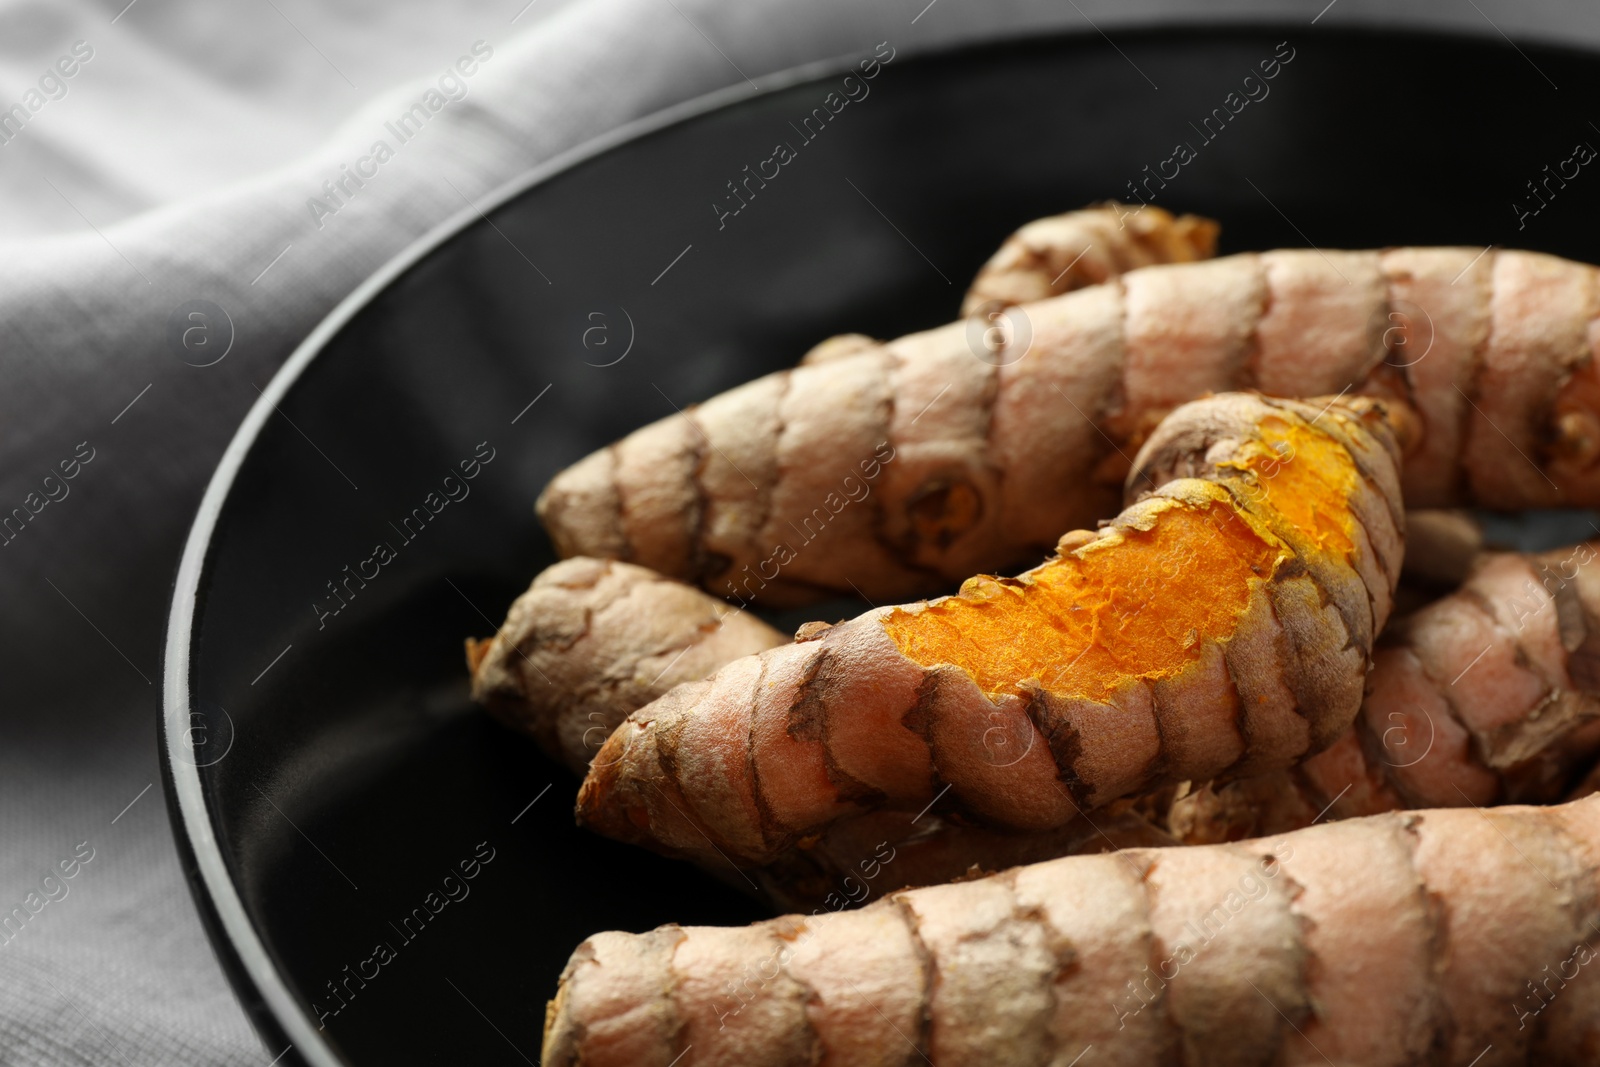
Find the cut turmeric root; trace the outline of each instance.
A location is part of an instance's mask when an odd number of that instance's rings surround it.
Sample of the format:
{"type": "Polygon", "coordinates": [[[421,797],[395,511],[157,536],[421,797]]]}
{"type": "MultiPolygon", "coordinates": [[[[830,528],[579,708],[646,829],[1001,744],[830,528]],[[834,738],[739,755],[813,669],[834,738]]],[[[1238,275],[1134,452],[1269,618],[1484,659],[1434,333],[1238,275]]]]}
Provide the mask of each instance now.
{"type": "Polygon", "coordinates": [[[1299,403],[1234,394],[1196,403],[1173,415],[1140,454],[1138,476],[1161,486],[1099,532],[1063,536],[1058,556],[1016,579],[973,578],[959,596],[903,608],[883,608],[724,668],[709,680],[680,686],[630,717],[601,750],[579,795],[579,820],[607,835],[698,859],[760,866],[833,823],[881,808],[915,811],[930,805],[1004,830],[1047,831],[1065,825],[1081,812],[1162,784],[1283,768],[1333,741],[1356,716],[1373,637],[1386,620],[1402,551],[1396,443],[1379,407],[1358,397],[1299,403]]]}
{"type": "Polygon", "coordinates": [[[598,933],[575,950],[547,1012],[543,1063],[549,1067],[759,1067],[792,1064],[1066,1065],[1087,1054],[1101,1064],[1238,1063],[1401,1065],[1432,1063],[1469,1067],[1491,1047],[1496,1064],[1585,1064],[1600,1050],[1600,978],[1592,974],[1600,931],[1600,797],[1559,807],[1433,810],[1360,819],[1237,844],[1065,858],[970,882],[903,892],[859,910],[791,915],[743,928],[665,926],[645,934],[598,933]]]}
{"type": "MultiPolygon", "coordinates": [[[[541,573],[514,605],[493,639],[467,642],[474,698],[504,723],[533,737],[547,753],[582,776],[613,730],[627,715],[686,681],[700,680],[731,661],[786,643],[776,630],[703,592],[632,565],[580,557],[558,563],[541,573]]],[[[754,884],[765,899],[781,908],[806,908],[829,900],[856,903],[902,887],[946,881],[971,869],[993,870],[1036,859],[1122,847],[1171,845],[1174,839],[1145,818],[1130,812],[1105,813],[1094,819],[1078,819],[1044,834],[1012,835],[954,823],[930,811],[915,820],[904,812],[870,815],[838,826],[739,879],[720,861],[708,865],[708,871],[742,890],[754,884]],[[892,868],[871,861],[875,852],[894,852],[892,868]]]]}
{"type": "Polygon", "coordinates": [[[739,600],[783,605],[856,590],[876,602],[921,595],[971,574],[1037,559],[1061,533],[1114,512],[1130,456],[1166,412],[1207,392],[1250,387],[1280,397],[1360,392],[1408,401],[1405,501],[1413,508],[1472,504],[1502,509],[1600,503],[1600,370],[1591,356],[1600,310],[1600,275],[1590,266],[1527,252],[1405,248],[1370,252],[1278,251],[1140,268],[1110,282],[1022,306],[997,335],[967,320],[884,343],[859,339],[835,358],[761,378],[638,431],[558,475],[540,497],[539,512],[560,553],[625,558],[739,600]]]}
{"type": "MultiPolygon", "coordinates": [[[[632,565],[577,557],[546,568],[513,606],[493,639],[467,641],[474,697],[505,724],[532,736],[550,756],[582,776],[614,728],[630,714],[685,681],[699,680],[734,660],[787,642],[779,632],[701,591],[632,565]]],[[[997,833],[945,819],[938,814],[876,813],[842,823],[764,867],[735,878],[721,861],[708,865],[709,872],[742,890],[754,884],[765,899],[781,908],[807,908],[826,901],[858,903],[902,887],[946,881],[972,869],[987,871],[1054,856],[1127,847],[1171,845],[1175,840],[1149,820],[1128,810],[1077,819],[1046,833],[1023,835],[997,833]],[[897,861],[883,870],[871,857],[892,850],[897,861]]]]}

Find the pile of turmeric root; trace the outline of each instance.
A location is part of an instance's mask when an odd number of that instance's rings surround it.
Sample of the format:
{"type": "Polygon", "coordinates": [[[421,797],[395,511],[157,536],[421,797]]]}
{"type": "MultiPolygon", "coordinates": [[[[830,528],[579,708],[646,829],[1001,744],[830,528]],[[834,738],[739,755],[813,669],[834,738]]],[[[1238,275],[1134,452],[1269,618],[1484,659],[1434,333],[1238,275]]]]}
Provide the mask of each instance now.
{"type": "Polygon", "coordinates": [[[1600,540],[1537,555],[1488,550],[1462,508],[1600,507],[1600,269],[1540,254],[1478,249],[1288,250],[1215,258],[1216,223],[1110,203],[1026,225],[982,268],[955,323],[883,343],[857,334],[823,341],[792,369],[761,378],[634,433],[556,476],[537,508],[563,560],[538,576],[492,639],[467,643],[475,698],[583,777],[576,817],[593,831],[694,862],[789,914],[752,926],[596,934],[575,949],[546,1015],[546,1067],[1169,1064],[1587,1064],[1600,1062],[1600,863],[1600,566],[1600,540]],[[876,605],[855,618],[779,634],[754,612],[846,596],[876,605]]]}

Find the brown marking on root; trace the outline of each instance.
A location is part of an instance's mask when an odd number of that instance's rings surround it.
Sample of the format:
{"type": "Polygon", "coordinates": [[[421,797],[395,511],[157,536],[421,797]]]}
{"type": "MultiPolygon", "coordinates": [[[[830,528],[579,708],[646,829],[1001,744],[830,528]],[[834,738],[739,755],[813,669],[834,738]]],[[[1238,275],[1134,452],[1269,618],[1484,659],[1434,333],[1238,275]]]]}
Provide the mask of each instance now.
{"type": "MultiPolygon", "coordinates": [[[[1044,927],[1046,949],[1050,954],[1053,965],[1041,975],[1038,985],[1043,993],[1044,1009],[1027,1021],[1025,1032],[1033,1036],[1025,1045],[1042,1050],[1054,1050],[1056,1046],[1053,1022],[1057,1007],[1055,987],[1058,976],[1069,963],[1062,960],[1063,944],[1065,953],[1073,953],[1069,943],[1059,936],[1048,922],[1046,909],[1037,904],[1023,906],[1017,896],[1016,881],[1021,868],[1013,867],[998,876],[997,881],[1004,889],[1010,902],[1009,914],[1004,924],[1024,924],[1044,927]]],[[[988,936],[998,936],[1012,943],[1007,931],[1001,928],[988,936]]]]}
{"type": "Polygon", "coordinates": [[[1276,302],[1272,286],[1267,277],[1267,263],[1258,256],[1255,263],[1261,298],[1254,323],[1246,337],[1236,367],[1233,388],[1241,390],[1253,390],[1257,388],[1260,378],[1260,358],[1263,350],[1258,331],[1276,302]]]}
{"type": "MultiPolygon", "coordinates": [[[[1140,893],[1144,908],[1142,925],[1147,933],[1143,939],[1148,961],[1145,970],[1160,976],[1163,946],[1154,929],[1155,891],[1149,879],[1161,861],[1161,856],[1145,850],[1124,857],[1137,867],[1140,893]]],[[[1167,993],[1171,983],[1163,979],[1160,989],[1155,993],[1158,1012],[1165,1024],[1159,1039],[1164,1046],[1161,1057],[1162,1063],[1174,1067],[1182,1063],[1182,1054],[1184,1030],[1175,1015],[1171,999],[1167,993]]],[[[1135,997],[1144,1003],[1135,990],[1135,997]]]]}
{"type": "Polygon", "coordinates": [[[789,708],[786,733],[798,741],[823,742],[827,708],[825,696],[817,687],[818,675],[831,652],[826,646],[815,649],[804,668],[804,676],[798,688],[798,695],[789,708]]]}
{"type": "Polygon", "coordinates": [[[683,409],[682,416],[694,432],[691,441],[690,485],[694,501],[691,512],[686,518],[689,529],[690,554],[689,567],[692,583],[701,584],[712,577],[706,541],[706,532],[710,508],[710,495],[704,483],[703,475],[710,456],[710,441],[705,429],[694,416],[696,404],[683,409]]]}
{"type": "MultiPolygon", "coordinates": [[[[1328,590],[1319,576],[1308,567],[1303,574],[1316,590],[1321,608],[1331,608],[1339,618],[1346,634],[1345,643],[1337,650],[1341,652],[1355,649],[1370,661],[1370,653],[1364,651],[1371,648],[1373,640],[1370,625],[1358,627],[1352,620],[1344,604],[1328,590]]],[[[1308,692],[1324,689],[1313,678],[1305,678],[1305,669],[1309,656],[1295,644],[1296,655],[1290,659],[1289,672],[1291,677],[1302,678],[1308,692]]],[[[1295,694],[1297,712],[1305,702],[1300,689],[1291,680],[1291,689],[1295,694]]],[[[1285,626],[1285,631],[1294,645],[1293,633],[1285,626]]]]}
{"type": "Polygon", "coordinates": [[[773,411],[773,432],[768,444],[773,463],[774,478],[762,480],[758,488],[756,503],[760,510],[759,518],[750,526],[758,544],[772,519],[772,498],[775,487],[783,476],[779,461],[782,439],[787,427],[784,415],[784,405],[792,390],[793,372],[787,369],[777,372],[782,387],[774,402],[773,411]]]}
{"type": "Polygon", "coordinates": [[[941,475],[929,480],[909,497],[905,508],[909,522],[909,545],[932,545],[942,551],[981,522],[984,512],[983,496],[969,480],[941,475]]]}
{"type": "MultiPolygon", "coordinates": [[[[770,849],[774,843],[768,829],[781,825],[764,794],[764,789],[757,759],[755,735],[757,716],[752,715],[747,733],[745,756],[747,772],[750,779],[752,796],[757,809],[758,819],[763,845],[770,849]]],[[[760,657],[757,677],[754,690],[758,701],[765,688],[768,665],[767,657],[760,657]]]]}
{"type": "Polygon", "coordinates": [[[1050,694],[1035,684],[1023,687],[1025,713],[1046,741],[1056,766],[1058,779],[1065,788],[1071,801],[1080,811],[1089,810],[1088,798],[1093,789],[1079,776],[1075,764],[1082,754],[1082,739],[1050,694]]]}
{"type": "Polygon", "coordinates": [[[675,1055],[681,1056],[687,1051],[688,1045],[686,1039],[688,1024],[680,1008],[678,994],[682,981],[676,963],[676,952],[687,939],[687,933],[675,923],[666,925],[644,935],[648,937],[669,932],[676,933],[676,939],[668,952],[667,965],[667,986],[662,990],[661,998],[668,1008],[672,1021],[668,1028],[673,1035],[672,1048],[675,1055]]]}
{"type": "Polygon", "coordinates": [[[1583,645],[1590,631],[1581,599],[1576,588],[1576,577],[1568,580],[1541,558],[1530,559],[1531,566],[1540,581],[1541,587],[1551,595],[1556,612],[1558,631],[1562,646],[1569,655],[1583,645]]]}
{"type": "Polygon", "coordinates": [[[1472,417],[1479,409],[1482,382],[1487,368],[1487,356],[1496,343],[1493,304],[1496,271],[1499,249],[1488,252],[1482,298],[1485,308],[1483,338],[1469,355],[1470,372],[1466,388],[1462,390],[1469,406],[1461,411],[1457,428],[1458,442],[1456,461],[1461,480],[1471,494],[1477,491],[1475,472],[1467,466],[1466,459],[1473,429],[1472,417]]]}
{"type": "MultiPolygon", "coordinates": [[[[923,679],[918,684],[911,707],[901,717],[901,725],[921,739],[929,751],[930,784],[933,800],[930,804],[930,810],[936,804],[947,783],[940,772],[938,761],[938,750],[934,744],[933,729],[934,705],[939,698],[941,683],[940,672],[931,670],[924,673],[923,679]]],[[[950,805],[939,805],[941,811],[950,805]]],[[[965,818],[968,814],[963,812],[960,817],[965,818]]]]}
{"type": "Polygon", "coordinates": [[[1587,692],[1600,691],[1600,620],[1596,618],[1584,607],[1581,614],[1585,634],[1577,646],[1570,649],[1567,664],[1568,674],[1576,687],[1587,692]]]}
{"type": "MultiPolygon", "coordinates": [[[[665,782],[646,782],[666,798],[672,807],[719,851],[725,853],[742,851],[739,847],[725,839],[699,815],[693,803],[683,789],[680,766],[677,756],[681,735],[687,724],[686,717],[680,715],[668,720],[657,718],[649,734],[650,742],[654,745],[665,782]]],[[[650,847],[647,837],[643,843],[650,847]]]]}
{"type": "Polygon", "coordinates": [[[1235,761],[1216,775],[1214,782],[1219,785],[1231,779],[1242,764],[1246,764],[1252,758],[1253,734],[1250,723],[1250,710],[1238,686],[1226,645],[1223,651],[1224,677],[1233,701],[1235,712],[1233,724],[1242,744],[1240,755],[1235,761]]]}
{"type": "MultiPolygon", "coordinates": [[[[941,579],[937,572],[920,566],[904,556],[904,547],[888,532],[887,493],[875,492],[868,495],[872,509],[871,533],[875,544],[902,566],[934,582],[941,579]]],[[[898,446],[893,436],[894,418],[897,408],[897,393],[888,385],[893,381],[896,356],[886,344],[878,350],[880,373],[885,384],[884,397],[878,406],[882,413],[875,437],[881,437],[881,444],[890,447],[892,454],[898,457],[898,446]]],[[[877,488],[878,479],[862,479],[872,488],[877,488]]],[[[884,475],[880,463],[879,480],[884,475]]]]}
{"type": "MultiPolygon", "coordinates": [[[[932,1002],[937,976],[936,962],[933,952],[922,936],[918,917],[905,898],[905,891],[901,890],[885,898],[902,919],[905,925],[923,973],[923,987],[920,1010],[918,1014],[918,1029],[914,1037],[914,1051],[921,1060],[931,1063],[931,1038],[933,1023],[932,1002]]],[[[909,1064],[915,1062],[908,1055],[903,1062],[909,1064]]]]}
{"type": "Polygon", "coordinates": [[[788,944],[807,933],[807,922],[801,916],[783,916],[764,924],[775,941],[781,943],[776,959],[780,974],[800,991],[800,1006],[799,1015],[803,1022],[803,1034],[799,1042],[798,1057],[789,1062],[796,1067],[819,1067],[828,1057],[829,1053],[806,1006],[821,1003],[821,996],[813,985],[796,975],[788,966],[788,944]]]}
{"type": "MultiPolygon", "coordinates": [[[[1416,867],[1416,855],[1419,836],[1417,828],[1424,822],[1422,816],[1406,814],[1397,817],[1399,835],[1403,837],[1410,853],[1412,870],[1423,905],[1423,911],[1429,926],[1426,947],[1429,970],[1436,976],[1442,973],[1451,952],[1451,934],[1448,911],[1441,896],[1429,888],[1416,867]]],[[[1460,1027],[1449,1008],[1448,998],[1438,994],[1434,1008],[1434,1025],[1430,1047],[1430,1063],[1445,1063],[1460,1027]]]]}
{"type": "Polygon", "coordinates": [[[822,747],[824,770],[835,791],[837,800],[873,808],[880,806],[886,798],[886,794],[849,774],[836,758],[832,750],[829,732],[830,716],[827,709],[838,706],[830,672],[834,660],[827,648],[819,648],[813,666],[809,666],[800,697],[791,710],[790,734],[798,739],[819,741],[822,747]]]}
{"type": "Polygon", "coordinates": [[[1279,867],[1278,876],[1288,915],[1296,927],[1296,940],[1286,951],[1298,962],[1298,978],[1296,988],[1296,1002],[1285,1009],[1284,1005],[1272,1003],[1288,1029],[1279,1028],[1278,1052],[1280,1056],[1285,1054],[1290,1032],[1298,1033],[1315,1008],[1310,992],[1314,973],[1321,961],[1308,949],[1306,935],[1315,923],[1295,906],[1305,887],[1284,870],[1275,854],[1255,852],[1240,845],[1228,845],[1229,850],[1246,853],[1262,865],[1269,862],[1279,867]]]}
{"type": "Polygon", "coordinates": [[[1168,776],[1167,770],[1169,765],[1169,742],[1163,726],[1160,703],[1156,684],[1150,684],[1151,715],[1156,736],[1156,750],[1141,772],[1141,779],[1148,782],[1165,781],[1168,776]]]}

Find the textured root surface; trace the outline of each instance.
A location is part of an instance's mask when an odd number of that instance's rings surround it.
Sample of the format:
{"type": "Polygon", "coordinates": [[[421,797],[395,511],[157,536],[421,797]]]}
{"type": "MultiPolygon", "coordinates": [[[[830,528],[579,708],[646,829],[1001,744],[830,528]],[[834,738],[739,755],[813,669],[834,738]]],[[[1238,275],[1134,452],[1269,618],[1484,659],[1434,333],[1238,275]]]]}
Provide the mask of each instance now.
{"type": "Polygon", "coordinates": [[[1068,1065],[1087,1050],[1097,1063],[1350,1064],[1379,1067],[1432,1063],[1468,1067],[1492,1045],[1495,1064],[1591,1064],[1600,1048],[1600,797],[1561,807],[1435,810],[1372,817],[1236,844],[1065,858],[970,882],[903,892],[857,911],[817,910],[739,929],[666,927],[645,935],[597,934],[575,951],[549,1013],[543,1061],[549,1067],[831,1065],[1068,1065]]]}
{"type": "Polygon", "coordinates": [[[1011,235],[978,273],[964,299],[961,311],[963,317],[981,313],[987,307],[1029,303],[1109,280],[1135,269],[1162,263],[1182,263],[1212,258],[1221,226],[1209,219],[1191,215],[1174,216],[1157,206],[1108,203],[1101,206],[1036,220],[1011,235]]]}

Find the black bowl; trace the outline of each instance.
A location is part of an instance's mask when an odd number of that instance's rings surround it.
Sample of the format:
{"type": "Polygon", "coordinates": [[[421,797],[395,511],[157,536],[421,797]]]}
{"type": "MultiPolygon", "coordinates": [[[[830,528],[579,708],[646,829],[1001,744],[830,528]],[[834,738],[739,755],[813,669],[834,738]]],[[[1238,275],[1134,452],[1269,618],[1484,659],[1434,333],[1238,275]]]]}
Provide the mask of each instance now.
{"type": "Polygon", "coordinates": [[[169,801],[191,883],[223,961],[271,1048],[310,1065],[535,1061],[547,997],[570,950],[594,930],[753,920],[759,907],[694,870],[575,830],[572,778],[468,702],[461,639],[492,632],[508,603],[553,556],[531,507],[550,475],[595,448],[678,407],[794,361],[814,341],[843,330],[890,336],[952,319],[966,279],[1020,221],[1130,191],[1186,141],[1197,155],[1157,192],[1156,203],[1222,218],[1227,250],[1292,245],[1511,244],[1591,259],[1600,223],[1582,188],[1560,189],[1537,215],[1518,218],[1526,183],[1600,135],[1574,107],[1600,89],[1594,57],[1478,39],[1297,29],[1120,33],[1115,48],[1095,33],[891,61],[808,141],[802,120],[844,84],[847,61],[772,79],[763,93],[734,90],[639,125],[540,170],[439,230],[355,292],[295,353],[245,420],[207,493],[182,563],[170,625],[164,740],[169,801]],[[1292,59],[1210,140],[1202,121],[1289,39],[1292,59]],[[734,215],[727,185],[770,157],[786,141],[796,155],[734,215]]]}

